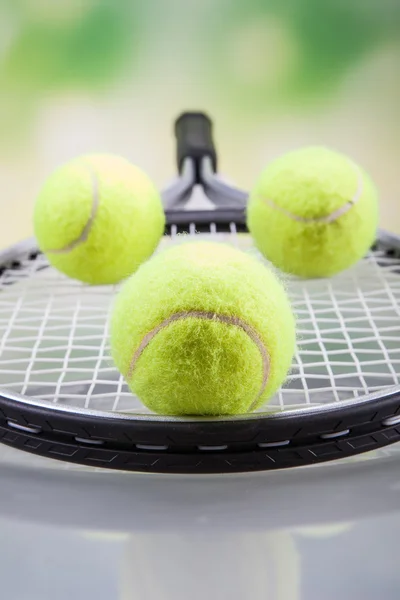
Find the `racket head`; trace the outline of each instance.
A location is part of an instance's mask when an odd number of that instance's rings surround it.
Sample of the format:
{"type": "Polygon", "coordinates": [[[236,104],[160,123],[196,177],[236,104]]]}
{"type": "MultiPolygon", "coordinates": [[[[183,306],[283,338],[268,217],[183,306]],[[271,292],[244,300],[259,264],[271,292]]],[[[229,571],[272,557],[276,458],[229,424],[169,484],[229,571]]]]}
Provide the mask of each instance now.
{"type": "MultiPolygon", "coordinates": [[[[400,353],[397,340],[400,334],[400,278],[399,238],[381,232],[377,245],[363,261],[332,279],[304,280],[287,277],[286,284],[297,317],[299,345],[287,383],[265,407],[254,414],[212,419],[169,418],[150,414],[131,393],[109,357],[108,318],[117,286],[90,287],[69,279],[51,268],[32,240],[8,250],[0,256],[2,271],[0,283],[0,398],[2,442],[47,456],[90,465],[125,469],[176,472],[212,472],[254,470],[302,465],[351,455],[383,446],[396,440],[399,408],[400,353]]],[[[190,236],[229,243],[245,251],[256,252],[245,229],[243,208],[233,208],[194,212],[171,209],[167,213],[167,233],[160,248],[182,242],[180,232],[185,231],[190,236]]]]}

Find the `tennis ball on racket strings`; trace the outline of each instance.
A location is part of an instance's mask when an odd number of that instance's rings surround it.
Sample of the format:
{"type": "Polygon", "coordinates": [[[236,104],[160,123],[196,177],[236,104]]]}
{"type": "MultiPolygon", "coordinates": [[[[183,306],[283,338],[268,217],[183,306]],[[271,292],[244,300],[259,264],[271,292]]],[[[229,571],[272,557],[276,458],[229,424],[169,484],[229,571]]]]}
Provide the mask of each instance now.
{"type": "Polygon", "coordinates": [[[349,267],[365,255],[375,240],[378,224],[378,206],[377,193],[372,182],[365,172],[346,156],[323,147],[308,147],[285,154],[269,164],[259,179],[250,195],[247,213],[248,227],[258,248],[272,263],[285,272],[304,277],[319,277],[330,276],[349,267]]]}
{"type": "Polygon", "coordinates": [[[150,410],[168,415],[224,415],[245,413],[257,408],[273,395],[283,382],[290,366],[295,347],[295,323],[290,304],[283,287],[272,271],[256,259],[230,246],[207,242],[182,243],[159,254],[141,266],[135,274],[125,283],[116,299],[111,320],[111,353],[117,367],[124,376],[130,387],[150,410]]]}
{"type": "Polygon", "coordinates": [[[105,154],[94,154],[75,158],[54,171],[42,187],[37,198],[34,213],[34,228],[39,246],[53,266],[70,277],[92,284],[113,284],[133,273],[141,263],[153,253],[164,231],[165,217],[159,193],[146,174],[123,158],[105,154]]]}

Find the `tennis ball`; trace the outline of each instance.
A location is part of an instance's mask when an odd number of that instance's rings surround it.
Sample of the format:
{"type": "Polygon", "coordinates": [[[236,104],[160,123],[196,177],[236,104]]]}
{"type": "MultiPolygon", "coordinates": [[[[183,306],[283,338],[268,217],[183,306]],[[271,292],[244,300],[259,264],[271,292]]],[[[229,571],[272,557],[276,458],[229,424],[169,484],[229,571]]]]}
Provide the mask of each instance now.
{"type": "Polygon", "coordinates": [[[257,260],[232,247],[216,243],[196,242],[177,245],[159,254],[143,265],[123,286],[116,300],[111,320],[111,353],[117,367],[124,376],[133,392],[153,411],[169,415],[224,415],[245,413],[258,407],[276,391],[284,380],[290,366],[295,347],[295,324],[289,301],[281,284],[272,271],[257,260]]]}
{"type": "Polygon", "coordinates": [[[378,223],[378,207],[377,194],[373,184],[365,172],[346,156],[322,147],[310,147],[288,153],[272,162],[264,171],[250,194],[247,215],[248,227],[259,250],[272,262],[283,271],[305,277],[319,277],[330,276],[349,267],[364,256],[375,240],[378,223]]]}
{"type": "Polygon", "coordinates": [[[70,277],[92,284],[113,284],[132,274],[142,262],[152,254],[159,242],[164,230],[165,219],[159,193],[145,173],[121,157],[109,155],[94,154],[76,158],[54,171],[47,180],[39,193],[34,210],[34,228],[40,249],[44,252],[52,265],[70,277]]]}

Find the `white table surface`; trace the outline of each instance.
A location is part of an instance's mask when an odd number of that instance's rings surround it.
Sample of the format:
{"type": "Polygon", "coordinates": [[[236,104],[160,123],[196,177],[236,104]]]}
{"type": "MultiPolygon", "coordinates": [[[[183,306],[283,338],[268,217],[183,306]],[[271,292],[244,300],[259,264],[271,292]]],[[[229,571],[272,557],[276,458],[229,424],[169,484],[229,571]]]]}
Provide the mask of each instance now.
{"type": "Polygon", "coordinates": [[[237,600],[332,600],[351,598],[397,600],[400,581],[397,552],[400,529],[400,447],[395,445],[383,450],[344,461],[283,471],[235,475],[189,476],[150,475],[85,468],[45,459],[0,446],[0,576],[2,583],[2,596],[8,600],[69,600],[73,599],[120,600],[237,600]]]}

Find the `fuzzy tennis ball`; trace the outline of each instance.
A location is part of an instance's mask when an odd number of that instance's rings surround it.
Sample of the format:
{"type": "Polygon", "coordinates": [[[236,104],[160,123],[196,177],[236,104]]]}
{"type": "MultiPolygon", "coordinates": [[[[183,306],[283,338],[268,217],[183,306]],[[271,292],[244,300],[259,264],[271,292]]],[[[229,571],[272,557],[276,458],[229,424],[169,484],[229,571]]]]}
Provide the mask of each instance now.
{"type": "Polygon", "coordinates": [[[322,147],[310,147],[288,153],[271,163],[262,174],[250,195],[248,207],[248,227],[259,250],[272,262],[283,271],[305,277],[319,277],[330,276],[349,267],[364,256],[375,240],[378,223],[378,205],[377,194],[373,184],[365,172],[346,156],[322,147]]]}
{"type": "Polygon", "coordinates": [[[198,242],[178,245],[159,254],[146,263],[125,283],[116,300],[111,321],[111,352],[116,365],[132,389],[149,409],[168,415],[224,415],[245,413],[259,407],[277,390],[284,380],[290,366],[295,346],[295,324],[289,301],[281,284],[272,271],[257,260],[232,247],[216,243],[198,242]]]}
{"type": "Polygon", "coordinates": [[[153,253],[163,234],[165,219],[159,193],[146,174],[123,158],[111,155],[94,154],[76,158],[54,171],[46,181],[37,198],[34,213],[34,228],[40,249],[44,252],[52,265],[70,277],[92,284],[113,284],[133,273],[141,263],[153,253]]]}

